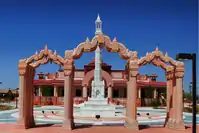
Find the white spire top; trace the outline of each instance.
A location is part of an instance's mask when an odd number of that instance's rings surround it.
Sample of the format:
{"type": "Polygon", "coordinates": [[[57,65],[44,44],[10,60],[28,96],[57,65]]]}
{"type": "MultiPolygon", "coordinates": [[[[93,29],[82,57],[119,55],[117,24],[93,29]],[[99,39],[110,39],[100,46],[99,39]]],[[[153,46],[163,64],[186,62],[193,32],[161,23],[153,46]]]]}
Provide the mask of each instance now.
{"type": "Polygon", "coordinates": [[[97,35],[98,34],[103,34],[102,31],[102,22],[100,18],[99,13],[95,22],[96,24],[96,30],[95,34],[97,35]]]}
{"type": "Polygon", "coordinates": [[[96,20],[96,24],[98,21],[98,23],[102,22],[100,18],[99,13],[96,20]]]}

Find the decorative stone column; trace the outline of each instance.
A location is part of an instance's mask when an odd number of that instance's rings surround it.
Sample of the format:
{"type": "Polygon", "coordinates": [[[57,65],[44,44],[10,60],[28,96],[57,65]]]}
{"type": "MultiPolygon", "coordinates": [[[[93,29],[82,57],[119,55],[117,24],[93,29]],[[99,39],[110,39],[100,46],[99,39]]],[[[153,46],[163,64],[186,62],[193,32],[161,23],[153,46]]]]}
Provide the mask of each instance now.
{"type": "Polygon", "coordinates": [[[87,94],[87,85],[84,85],[83,88],[83,98],[87,98],[88,97],[87,94]]]}
{"type": "Polygon", "coordinates": [[[173,87],[174,89],[174,85],[173,81],[175,80],[174,77],[174,71],[172,70],[173,71],[168,71],[166,72],[167,86],[167,112],[165,122],[165,126],[169,128],[173,127],[172,126],[172,123],[174,122],[172,122],[174,117],[173,114],[173,105],[175,100],[173,98],[174,91],[173,87]]]}
{"type": "Polygon", "coordinates": [[[19,64],[18,68],[19,74],[19,116],[17,120],[17,123],[25,127],[25,117],[24,119],[25,115],[25,96],[24,98],[25,92],[25,78],[26,68],[26,64],[19,64]]]}
{"type": "Polygon", "coordinates": [[[27,118],[28,122],[28,128],[31,128],[35,126],[34,115],[34,108],[33,110],[34,104],[34,94],[33,96],[34,92],[34,84],[33,80],[34,82],[35,72],[36,72],[34,67],[30,66],[29,67],[29,74],[28,79],[29,85],[28,83],[27,89],[30,89],[26,91],[29,91],[29,94],[27,98],[26,99],[29,97],[30,99],[29,103],[27,100],[27,104],[29,104],[29,108],[28,106],[29,111],[27,115],[29,116],[27,118]]]}
{"type": "Polygon", "coordinates": [[[176,87],[175,98],[176,96],[175,102],[176,102],[175,106],[176,106],[175,110],[174,114],[175,112],[175,123],[172,125],[174,125],[173,129],[178,130],[184,130],[185,128],[184,122],[183,119],[183,84],[182,86],[183,82],[182,78],[184,77],[184,69],[177,68],[175,75],[176,79],[176,87]]]}
{"type": "Polygon", "coordinates": [[[35,73],[35,69],[31,66],[28,66],[28,65],[24,63],[20,63],[19,66],[19,75],[20,73],[19,82],[20,82],[19,85],[19,116],[17,122],[18,124],[22,126],[22,128],[26,128],[25,129],[33,127],[35,124],[34,125],[33,108],[33,104],[34,92],[34,88],[33,81],[35,73]]]}
{"type": "Polygon", "coordinates": [[[64,76],[65,74],[64,81],[64,115],[63,128],[67,129],[68,130],[72,130],[74,127],[73,109],[73,94],[72,96],[73,90],[74,73],[74,63],[73,59],[65,59],[64,64],[64,76]]]}
{"type": "Polygon", "coordinates": [[[135,60],[130,60],[127,65],[128,78],[127,87],[127,100],[126,113],[125,126],[128,128],[134,129],[138,130],[139,129],[137,119],[137,79],[136,79],[138,72],[139,66],[137,64],[137,60],[133,59],[135,60]]]}

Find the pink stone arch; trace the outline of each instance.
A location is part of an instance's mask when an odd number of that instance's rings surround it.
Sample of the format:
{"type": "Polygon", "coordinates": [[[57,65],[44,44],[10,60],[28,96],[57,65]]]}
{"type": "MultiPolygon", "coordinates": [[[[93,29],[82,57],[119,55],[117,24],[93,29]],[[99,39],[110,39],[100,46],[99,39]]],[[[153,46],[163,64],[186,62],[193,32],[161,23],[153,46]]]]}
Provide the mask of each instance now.
{"type": "MultiPolygon", "coordinates": [[[[83,80],[82,81],[82,86],[87,85],[85,86],[89,86],[89,84],[93,78],[94,76],[94,70],[92,70],[88,72],[87,71],[86,75],[85,75],[83,80]]],[[[102,71],[102,77],[105,81],[105,86],[107,87],[109,85],[113,85],[113,81],[112,78],[109,73],[103,70],[102,71]]]]}

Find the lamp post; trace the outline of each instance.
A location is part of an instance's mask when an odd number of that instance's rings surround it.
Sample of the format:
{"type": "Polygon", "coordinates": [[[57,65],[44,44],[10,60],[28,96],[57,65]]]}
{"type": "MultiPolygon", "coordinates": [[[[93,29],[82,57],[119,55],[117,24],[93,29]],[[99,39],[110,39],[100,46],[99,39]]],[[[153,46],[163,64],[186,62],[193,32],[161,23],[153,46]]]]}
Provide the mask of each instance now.
{"type": "Polygon", "coordinates": [[[192,60],[192,98],[193,96],[192,101],[193,99],[192,103],[193,101],[192,112],[192,133],[196,133],[196,55],[194,52],[193,54],[187,53],[179,53],[176,57],[177,60],[192,60]]]}

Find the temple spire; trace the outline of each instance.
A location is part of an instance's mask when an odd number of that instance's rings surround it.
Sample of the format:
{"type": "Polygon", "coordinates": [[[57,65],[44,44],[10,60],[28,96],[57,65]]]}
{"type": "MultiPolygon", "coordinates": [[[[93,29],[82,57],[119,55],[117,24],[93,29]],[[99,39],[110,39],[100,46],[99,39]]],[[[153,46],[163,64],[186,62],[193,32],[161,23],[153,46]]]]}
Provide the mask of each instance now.
{"type": "Polygon", "coordinates": [[[95,32],[96,36],[98,34],[103,34],[102,31],[102,22],[100,18],[99,13],[95,22],[96,26],[96,30],[95,32]]]}

